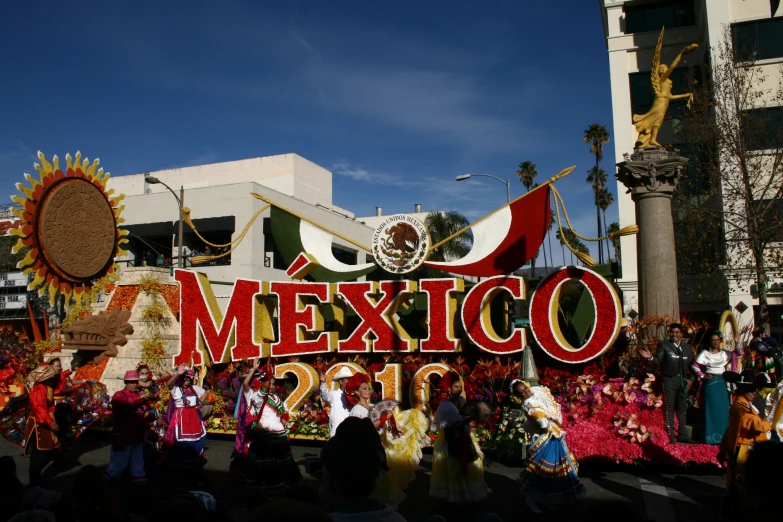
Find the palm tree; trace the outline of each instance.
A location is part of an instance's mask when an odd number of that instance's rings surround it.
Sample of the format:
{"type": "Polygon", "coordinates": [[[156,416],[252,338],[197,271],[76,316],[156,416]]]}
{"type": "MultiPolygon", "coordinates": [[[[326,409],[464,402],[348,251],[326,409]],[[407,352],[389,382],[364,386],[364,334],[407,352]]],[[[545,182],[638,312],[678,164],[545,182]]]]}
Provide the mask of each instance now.
{"type": "MultiPolygon", "coordinates": [[[[594,203],[596,206],[596,212],[598,231],[597,237],[602,237],[602,231],[599,200],[599,195],[604,188],[607,181],[607,173],[600,167],[596,165],[588,170],[587,182],[591,184],[594,195],[594,203]]],[[[599,257],[599,263],[603,262],[603,252],[601,243],[599,242],[599,247],[598,251],[599,257]]]]}
{"type": "Polygon", "coordinates": [[[589,255],[590,253],[589,247],[582,242],[582,241],[577,239],[577,241],[576,245],[571,245],[575,247],[578,252],[589,255]]]}
{"type": "MultiPolygon", "coordinates": [[[[577,243],[578,239],[572,230],[565,228],[561,230],[557,230],[556,237],[560,242],[563,255],[563,262],[565,262],[564,246],[567,240],[572,247],[577,248],[577,243]]],[[[571,256],[571,265],[575,264],[574,263],[574,256],[573,252],[569,249],[571,256]]]]}
{"type": "Polygon", "coordinates": [[[519,169],[516,173],[522,183],[526,188],[528,192],[533,184],[533,180],[537,175],[536,165],[529,161],[524,161],[519,164],[519,169]]]}
{"type": "MultiPolygon", "coordinates": [[[[614,201],[612,193],[604,187],[598,195],[598,198],[596,202],[601,210],[603,215],[604,232],[604,236],[608,235],[607,227],[606,212],[607,209],[614,201]]],[[[606,241],[607,257],[610,258],[609,240],[607,238],[606,241]]]]}
{"type": "MultiPolygon", "coordinates": [[[[431,237],[432,245],[437,243],[468,226],[470,222],[466,217],[455,211],[431,212],[426,218],[425,222],[431,237]]],[[[447,242],[431,252],[428,258],[429,261],[442,262],[461,258],[469,253],[473,240],[472,230],[468,230],[447,242]]],[[[417,280],[425,278],[443,277],[443,271],[429,267],[423,266],[408,277],[417,280]]]]}
{"type": "MultiPolygon", "coordinates": [[[[620,237],[616,237],[611,239],[614,248],[615,256],[615,262],[620,263],[620,237]]],[[[614,222],[609,224],[606,231],[610,234],[619,231],[620,227],[618,223],[614,222]]]]}
{"type": "MultiPolygon", "coordinates": [[[[589,126],[584,132],[583,142],[590,144],[590,150],[596,157],[595,169],[599,169],[599,164],[603,157],[603,145],[609,142],[610,138],[610,134],[604,126],[594,123],[589,126]]],[[[594,193],[596,199],[599,191],[604,185],[606,181],[605,176],[599,187],[596,189],[596,183],[588,177],[587,182],[593,185],[594,193]]],[[[597,229],[599,238],[601,234],[600,208],[596,204],[597,229]]],[[[603,263],[603,258],[601,245],[599,243],[599,263],[603,263]]]]}

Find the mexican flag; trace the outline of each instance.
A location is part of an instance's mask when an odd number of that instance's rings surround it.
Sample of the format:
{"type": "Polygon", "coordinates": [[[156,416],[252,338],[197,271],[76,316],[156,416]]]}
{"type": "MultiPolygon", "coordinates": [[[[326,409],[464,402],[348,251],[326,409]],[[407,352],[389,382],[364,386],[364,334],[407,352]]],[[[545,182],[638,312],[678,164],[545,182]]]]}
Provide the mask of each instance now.
{"type": "MultiPolygon", "coordinates": [[[[315,282],[337,282],[354,280],[375,270],[379,267],[374,263],[351,265],[341,262],[334,257],[332,250],[333,234],[302,219],[272,204],[271,211],[271,229],[277,248],[288,267],[287,273],[293,279],[301,279],[309,275],[315,282]]],[[[357,255],[363,256],[361,249],[357,255]]]]}

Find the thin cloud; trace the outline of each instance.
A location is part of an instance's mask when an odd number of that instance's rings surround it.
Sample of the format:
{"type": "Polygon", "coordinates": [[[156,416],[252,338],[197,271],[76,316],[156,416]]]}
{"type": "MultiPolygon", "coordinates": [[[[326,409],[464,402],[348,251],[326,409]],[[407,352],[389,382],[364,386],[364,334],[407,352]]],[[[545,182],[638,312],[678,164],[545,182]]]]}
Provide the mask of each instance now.
{"type": "Polygon", "coordinates": [[[428,139],[457,145],[469,152],[479,150],[486,152],[502,150],[519,151],[524,145],[531,146],[535,140],[534,135],[524,124],[491,110],[493,97],[475,76],[458,73],[409,67],[388,67],[372,65],[323,64],[313,67],[309,75],[324,93],[330,106],[336,109],[409,131],[427,135],[428,139]]]}
{"type": "Polygon", "coordinates": [[[206,165],[220,162],[222,156],[219,152],[207,147],[203,152],[197,155],[178,163],[170,168],[177,168],[206,165]]]}
{"type": "Polygon", "coordinates": [[[360,166],[354,166],[347,162],[339,162],[332,165],[332,170],[335,174],[349,178],[355,181],[387,186],[398,187],[410,186],[413,182],[414,185],[417,182],[384,173],[375,172],[371,172],[360,166]]]}
{"type": "Polygon", "coordinates": [[[5,162],[7,163],[27,160],[36,161],[36,156],[32,149],[19,139],[12,140],[13,146],[0,152],[0,162],[5,162]]]}

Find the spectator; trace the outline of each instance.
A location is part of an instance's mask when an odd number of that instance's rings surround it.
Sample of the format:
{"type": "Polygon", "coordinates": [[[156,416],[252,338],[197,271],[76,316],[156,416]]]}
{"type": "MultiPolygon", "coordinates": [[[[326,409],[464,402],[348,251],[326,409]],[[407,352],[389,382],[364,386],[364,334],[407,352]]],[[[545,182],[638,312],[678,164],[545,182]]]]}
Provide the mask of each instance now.
{"type": "Polygon", "coordinates": [[[3,518],[8,517],[20,511],[22,507],[21,502],[21,498],[23,491],[23,485],[16,475],[16,464],[11,456],[4,456],[0,458],[0,490],[3,494],[0,498],[0,513],[3,518]]]}
{"type": "Polygon", "coordinates": [[[779,507],[774,500],[779,490],[779,477],[780,471],[783,467],[783,444],[766,442],[757,444],[750,453],[740,481],[741,493],[737,520],[746,520],[751,517],[755,518],[773,520],[779,516],[779,507]]]}
{"type": "Polygon", "coordinates": [[[58,520],[77,520],[81,522],[96,522],[113,519],[109,514],[109,510],[106,504],[106,498],[104,494],[104,480],[101,470],[92,465],[86,465],[79,470],[74,479],[72,488],[65,497],[60,505],[58,520]]]}
{"type": "Polygon", "coordinates": [[[265,520],[273,520],[276,522],[298,522],[302,521],[315,522],[328,522],[329,518],[323,508],[315,505],[285,498],[273,500],[248,512],[244,519],[247,522],[257,522],[265,520]]]}
{"type": "Polygon", "coordinates": [[[44,510],[32,510],[20,513],[8,519],[8,522],[56,522],[55,516],[52,512],[44,510]]]}
{"type": "Polygon", "coordinates": [[[330,506],[330,519],[336,522],[360,522],[364,521],[391,522],[404,522],[405,518],[387,505],[370,497],[381,468],[381,462],[377,450],[381,443],[378,433],[370,420],[356,417],[349,417],[342,422],[336,432],[323,449],[321,455],[324,467],[324,472],[322,477],[323,493],[330,506]]]}

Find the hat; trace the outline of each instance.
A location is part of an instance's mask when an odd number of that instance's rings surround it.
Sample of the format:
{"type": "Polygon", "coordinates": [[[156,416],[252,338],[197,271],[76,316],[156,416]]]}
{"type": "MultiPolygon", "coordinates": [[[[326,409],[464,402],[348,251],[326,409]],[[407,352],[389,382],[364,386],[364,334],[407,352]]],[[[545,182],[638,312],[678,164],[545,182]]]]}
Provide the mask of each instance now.
{"type": "Polygon", "coordinates": [[[140,377],[138,371],[134,370],[128,370],[127,372],[126,370],[123,380],[126,381],[136,381],[140,380],[140,377]]]}
{"type": "Polygon", "coordinates": [[[353,375],[353,373],[349,367],[345,366],[344,366],[332,377],[332,381],[338,381],[345,378],[351,378],[353,375]]]}
{"type": "Polygon", "coordinates": [[[515,389],[518,384],[521,384],[525,386],[530,389],[532,389],[530,383],[521,379],[513,379],[510,385],[510,391],[513,395],[515,393],[515,389]]]}
{"type": "Polygon", "coordinates": [[[358,372],[351,377],[346,385],[346,390],[345,390],[348,395],[351,395],[357,392],[362,383],[370,383],[370,378],[365,373],[358,372]]]}
{"type": "Polygon", "coordinates": [[[761,388],[768,387],[774,387],[774,383],[768,374],[763,372],[756,374],[751,370],[745,370],[741,373],[727,371],[722,374],[725,381],[736,385],[738,394],[742,394],[754,391],[761,388]]]}
{"type": "Polygon", "coordinates": [[[28,382],[37,383],[43,382],[52,378],[57,374],[56,370],[50,365],[46,364],[41,366],[40,366],[31,372],[26,379],[28,382]]]}
{"type": "Polygon", "coordinates": [[[620,326],[621,328],[630,326],[629,322],[626,317],[621,317],[620,320],[620,326]]]}
{"type": "Polygon", "coordinates": [[[260,381],[270,381],[275,375],[275,368],[270,364],[266,364],[266,365],[258,368],[256,375],[260,381]]]}

